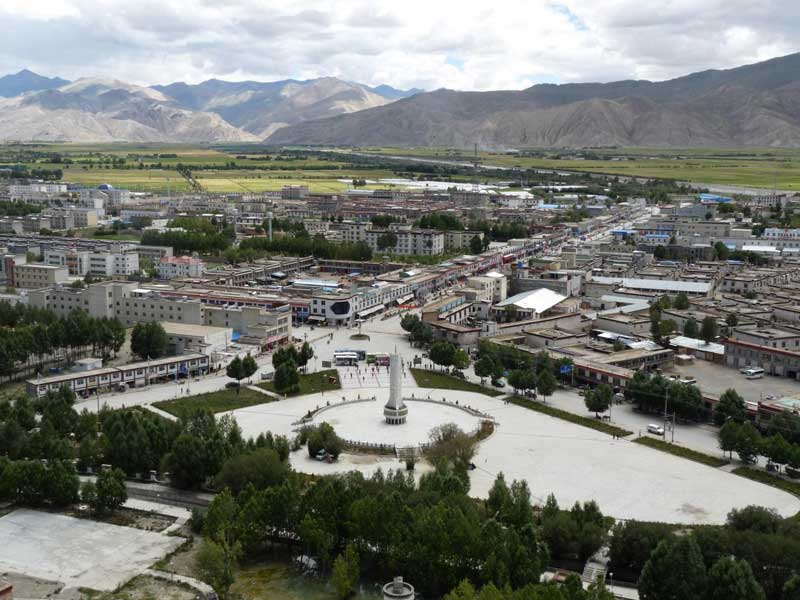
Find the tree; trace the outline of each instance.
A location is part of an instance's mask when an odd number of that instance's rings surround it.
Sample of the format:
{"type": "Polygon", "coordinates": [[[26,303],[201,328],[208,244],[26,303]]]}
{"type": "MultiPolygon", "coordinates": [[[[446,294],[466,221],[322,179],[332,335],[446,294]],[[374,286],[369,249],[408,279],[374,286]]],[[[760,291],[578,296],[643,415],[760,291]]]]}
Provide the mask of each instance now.
{"type": "Polygon", "coordinates": [[[699,336],[699,328],[696,320],[691,316],[684,324],[683,332],[685,336],[696,340],[699,336]]]}
{"type": "Polygon", "coordinates": [[[545,400],[554,393],[557,387],[557,380],[550,369],[545,369],[539,372],[537,380],[537,391],[543,398],[545,400]]]}
{"type": "Polygon", "coordinates": [[[739,322],[738,317],[735,313],[730,313],[726,318],[726,323],[728,327],[733,328],[737,326],[739,322]]]}
{"type": "Polygon", "coordinates": [[[299,374],[296,365],[292,360],[282,363],[276,368],[273,383],[276,391],[282,394],[296,393],[299,389],[299,374]]]}
{"type": "Polygon", "coordinates": [[[661,541],[652,553],[644,566],[639,582],[639,597],[643,600],[682,600],[690,598],[703,598],[706,587],[706,571],[700,548],[692,536],[685,536],[677,539],[669,538],[661,541]]]}
{"type": "Polygon", "coordinates": [[[296,348],[292,344],[278,349],[273,354],[272,360],[273,366],[276,369],[282,364],[286,362],[293,362],[295,366],[299,364],[300,356],[296,348]]]}
{"type": "Polygon", "coordinates": [[[234,580],[234,571],[235,561],[229,560],[230,553],[226,553],[222,546],[212,540],[205,540],[197,555],[197,566],[205,581],[209,582],[216,592],[219,598],[223,599],[227,598],[228,591],[234,580]]]}
{"type": "Polygon", "coordinates": [[[220,488],[230,488],[234,494],[240,493],[247,485],[252,484],[258,490],[278,485],[286,479],[289,471],[288,465],[281,459],[277,451],[271,448],[261,448],[254,451],[230,457],[224,462],[221,470],[215,478],[216,486],[220,488]]]}
{"type": "Polygon", "coordinates": [[[474,255],[480,254],[483,250],[483,243],[480,236],[476,235],[471,238],[469,244],[470,252],[474,255]]]}
{"type": "Polygon", "coordinates": [[[205,478],[204,459],[204,449],[201,440],[197,437],[188,433],[183,433],[175,439],[170,452],[165,456],[164,463],[165,470],[169,472],[172,480],[178,488],[191,488],[199,486],[205,478]]]}
{"type": "Polygon", "coordinates": [[[468,367],[470,362],[469,356],[463,349],[457,348],[453,355],[452,364],[453,368],[460,371],[468,367]]]}
{"type": "Polygon", "coordinates": [[[659,245],[654,248],[653,253],[654,258],[658,260],[664,260],[667,256],[667,250],[663,245],[659,245]]]}
{"type": "Polygon", "coordinates": [[[585,404],[588,410],[594,412],[599,418],[599,413],[608,410],[612,403],[613,399],[613,389],[607,384],[601,384],[596,389],[588,391],[585,396],[585,404]]]}
{"type": "Polygon", "coordinates": [[[86,491],[86,486],[84,486],[84,500],[96,515],[104,515],[114,511],[124,504],[127,500],[127,490],[125,484],[125,473],[118,468],[101,471],[97,478],[96,482],[93,486],[93,494],[88,498],[85,497],[86,491]]]}
{"type": "Polygon", "coordinates": [[[376,243],[379,250],[393,249],[396,247],[398,240],[397,234],[391,231],[387,231],[387,232],[380,235],[377,239],[376,243]]]}
{"type": "Polygon", "coordinates": [[[453,344],[445,341],[436,341],[431,347],[429,354],[431,361],[440,366],[444,367],[448,367],[453,364],[456,348],[453,344]]]}
{"type": "Polygon", "coordinates": [[[735,420],[727,420],[722,426],[719,432],[719,445],[723,452],[728,452],[732,458],[732,453],[736,450],[740,433],[739,434],[740,426],[735,420]]]}
{"type": "Polygon", "coordinates": [[[475,454],[475,439],[464,432],[456,425],[452,423],[446,423],[432,429],[429,435],[430,444],[425,453],[433,465],[446,465],[451,464],[458,469],[466,471],[475,454]]]}
{"type": "Polygon", "coordinates": [[[155,359],[163,356],[166,352],[168,341],[167,335],[162,325],[156,321],[151,323],[137,323],[134,327],[131,336],[131,351],[143,359],[155,359]]]}
{"type": "Polygon", "coordinates": [[[782,592],[782,600],[800,600],[800,574],[795,574],[784,584],[782,592]]]}
{"type": "Polygon", "coordinates": [[[689,298],[685,292],[679,292],[675,297],[673,303],[673,308],[680,310],[685,310],[689,309],[690,305],[689,298]]]}
{"type": "Polygon", "coordinates": [[[708,574],[707,592],[704,600],[765,600],[765,595],[763,590],[756,580],[750,566],[746,561],[737,559],[731,556],[723,556],[713,566],[708,574]]]}
{"type": "Polygon", "coordinates": [[[529,369],[515,369],[510,372],[508,378],[508,383],[516,390],[518,390],[524,393],[528,390],[536,388],[536,378],[533,372],[529,369]]]}
{"type": "Polygon", "coordinates": [[[700,332],[700,336],[707,345],[714,340],[715,340],[718,334],[717,319],[711,316],[706,316],[702,321],[700,332]]]}
{"type": "Polygon", "coordinates": [[[339,600],[345,600],[354,594],[358,584],[360,572],[360,566],[359,557],[353,544],[347,544],[344,554],[340,554],[334,561],[332,579],[336,591],[336,595],[339,600]]]}
{"type": "Polygon", "coordinates": [[[246,377],[247,377],[244,365],[242,360],[238,355],[226,366],[226,375],[230,378],[237,380],[237,396],[240,391],[240,381],[246,377]]]}
{"type": "Polygon", "coordinates": [[[761,436],[758,430],[750,423],[746,423],[739,427],[735,443],[735,449],[741,461],[746,463],[750,463],[754,462],[759,452],[761,444],[761,436]]]}
{"type": "Polygon", "coordinates": [[[309,342],[304,342],[299,353],[299,359],[297,364],[301,367],[305,367],[308,363],[314,356],[314,351],[312,347],[307,343],[309,342]]]}
{"type": "Polygon", "coordinates": [[[723,242],[719,241],[714,244],[714,252],[717,260],[724,261],[728,260],[730,256],[730,250],[723,242]]]}
{"type": "Polygon", "coordinates": [[[481,384],[485,378],[492,376],[495,365],[494,359],[489,354],[481,357],[474,363],[474,370],[476,375],[481,378],[481,384]]]}
{"type": "Polygon", "coordinates": [[[731,419],[739,423],[745,422],[746,414],[746,407],[743,398],[733,389],[727,389],[720,397],[718,402],[714,408],[713,417],[714,424],[721,427],[727,420],[731,419]]]}
{"type": "Polygon", "coordinates": [[[242,367],[244,374],[244,378],[248,378],[255,374],[258,369],[258,366],[254,358],[248,353],[242,361],[242,367]]]}

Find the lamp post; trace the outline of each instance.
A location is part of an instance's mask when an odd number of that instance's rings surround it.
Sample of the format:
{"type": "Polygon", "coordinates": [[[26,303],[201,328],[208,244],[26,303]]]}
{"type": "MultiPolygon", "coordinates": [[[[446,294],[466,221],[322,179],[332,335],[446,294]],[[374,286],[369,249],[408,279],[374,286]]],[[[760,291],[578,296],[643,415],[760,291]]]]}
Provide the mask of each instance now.
{"type": "Polygon", "coordinates": [[[609,572],[609,579],[610,581],[609,590],[613,598],[614,597],[613,586],[613,572],[609,572]]]}

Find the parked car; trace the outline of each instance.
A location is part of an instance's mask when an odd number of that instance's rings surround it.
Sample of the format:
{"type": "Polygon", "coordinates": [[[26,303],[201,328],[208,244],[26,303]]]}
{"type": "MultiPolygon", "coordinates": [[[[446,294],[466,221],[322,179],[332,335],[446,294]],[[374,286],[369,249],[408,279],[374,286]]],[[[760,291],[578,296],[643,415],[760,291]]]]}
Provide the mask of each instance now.
{"type": "Polygon", "coordinates": [[[663,427],[656,424],[647,424],[647,432],[656,435],[661,436],[665,436],[665,431],[663,427]]]}
{"type": "Polygon", "coordinates": [[[228,382],[225,384],[225,388],[230,389],[239,387],[239,386],[238,382],[234,381],[230,382],[228,382]]]}
{"type": "Polygon", "coordinates": [[[501,388],[505,387],[505,382],[504,382],[501,380],[492,380],[491,384],[495,387],[501,388]]]}
{"type": "Polygon", "coordinates": [[[268,372],[262,372],[260,375],[260,379],[263,381],[269,381],[273,379],[274,373],[272,372],[266,373],[268,372]]]}

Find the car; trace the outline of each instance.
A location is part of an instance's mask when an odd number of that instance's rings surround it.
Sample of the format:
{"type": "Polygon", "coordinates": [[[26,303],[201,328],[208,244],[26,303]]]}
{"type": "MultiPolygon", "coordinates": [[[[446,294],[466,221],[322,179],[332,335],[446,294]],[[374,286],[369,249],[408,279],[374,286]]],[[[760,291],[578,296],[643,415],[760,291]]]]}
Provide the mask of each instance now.
{"type": "Polygon", "coordinates": [[[492,380],[491,384],[495,387],[501,388],[505,387],[505,383],[501,380],[492,380]]]}
{"type": "Polygon", "coordinates": [[[226,389],[230,389],[239,387],[239,383],[235,381],[231,381],[233,382],[228,382],[224,385],[226,389]]]}
{"type": "Polygon", "coordinates": [[[663,427],[656,424],[647,424],[647,432],[654,435],[663,436],[665,435],[665,431],[663,427]]]}
{"type": "Polygon", "coordinates": [[[273,379],[274,373],[272,372],[266,373],[268,372],[262,372],[260,375],[260,379],[263,381],[269,381],[273,379]]]}
{"type": "Polygon", "coordinates": [[[614,394],[614,401],[617,403],[621,403],[625,401],[625,395],[622,393],[618,393],[614,394]]]}

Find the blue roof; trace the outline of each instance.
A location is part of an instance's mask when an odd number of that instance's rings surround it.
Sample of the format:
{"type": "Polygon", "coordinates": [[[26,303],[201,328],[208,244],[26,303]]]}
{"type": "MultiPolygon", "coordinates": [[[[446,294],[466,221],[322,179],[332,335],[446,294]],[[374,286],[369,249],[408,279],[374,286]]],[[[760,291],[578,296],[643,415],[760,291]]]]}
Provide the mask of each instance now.
{"type": "Polygon", "coordinates": [[[703,202],[709,202],[728,203],[733,202],[733,199],[730,197],[713,194],[707,193],[702,193],[698,195],[702,203],[703,202]]]}

